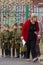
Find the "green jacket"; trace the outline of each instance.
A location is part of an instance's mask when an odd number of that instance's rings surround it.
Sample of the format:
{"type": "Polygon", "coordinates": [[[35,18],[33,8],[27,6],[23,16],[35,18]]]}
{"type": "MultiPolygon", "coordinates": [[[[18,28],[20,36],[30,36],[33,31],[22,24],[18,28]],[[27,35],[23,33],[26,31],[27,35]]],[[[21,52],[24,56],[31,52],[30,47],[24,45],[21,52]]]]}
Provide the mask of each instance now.
{"type": "Polygon", "coordinates": [[[17,30],[13,30],[12,32],[11,30],[12,41],[11,42],[12,46],[11,47],[15,48],[16,41],[17,37],[17,30]]]}
{"type": "Polygon", "coordinates": [[[0,32],[0,45],[2,49],[3,47],[3,38],[1,30],[0,32]]]}
{"type": "Polygon", "coordinates": [[[11,37],[11,35],[9,31],[5,31],[5,29],[2,34],[3,38],[4,48],[6,49],[10,49],[11,45],[10,43],[11,37]]]}

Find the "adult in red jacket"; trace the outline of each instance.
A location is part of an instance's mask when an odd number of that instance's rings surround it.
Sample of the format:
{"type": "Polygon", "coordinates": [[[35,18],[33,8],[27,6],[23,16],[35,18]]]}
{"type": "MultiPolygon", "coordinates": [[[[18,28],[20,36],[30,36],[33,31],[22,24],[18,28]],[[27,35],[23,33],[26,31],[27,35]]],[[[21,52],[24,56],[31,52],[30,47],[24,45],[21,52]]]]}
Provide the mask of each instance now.
{"type": "Polygon", "coordinates": [[[39,31],[39,26],[37,20],[37,15],[34,13],[32,13],[31,18],[25,22],[22,28],[22,35],[21,39],[25,41],[27,46],[27,57],[29,61],[30,59],[30,50],[31,52],[33,61],[35,61],[39,58],[37,58],[36,48],[35,50],[36,42],[36,41],[38,37],[37,35],[39,31]]]}

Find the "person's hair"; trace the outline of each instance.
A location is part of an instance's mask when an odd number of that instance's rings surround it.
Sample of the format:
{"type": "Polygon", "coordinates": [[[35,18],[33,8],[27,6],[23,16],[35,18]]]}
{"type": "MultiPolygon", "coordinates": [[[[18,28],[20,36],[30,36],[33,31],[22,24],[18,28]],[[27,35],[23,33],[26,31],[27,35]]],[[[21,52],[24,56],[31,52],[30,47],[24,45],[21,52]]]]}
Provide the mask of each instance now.
{"type": "Polygon", "coordinates": [[[37,14],[36,13],[32,13],[31,15],[31,19],[33,17],[37,17],[37,14]]]}

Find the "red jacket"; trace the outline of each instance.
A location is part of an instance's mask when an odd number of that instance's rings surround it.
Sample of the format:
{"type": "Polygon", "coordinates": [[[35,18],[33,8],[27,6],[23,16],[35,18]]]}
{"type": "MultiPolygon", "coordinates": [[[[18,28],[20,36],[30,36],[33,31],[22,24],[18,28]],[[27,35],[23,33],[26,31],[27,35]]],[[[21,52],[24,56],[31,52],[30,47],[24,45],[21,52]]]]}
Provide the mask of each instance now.
{"type": "MultiPolygon", "coordinates": [[[[22,28],[22,34],[23,38],[27,43],[29,36],[28,38],[28,33],[30,26],[30,21],[32,20],[27,20],[24,24],[22,28]]],[[[39,26],[37,20],[36,23],[36,30],[37,28],[36,32],[39,32],[39,26]]],[[[37,39],[37,34],[36,36],[36,41],[37,39]]]]}

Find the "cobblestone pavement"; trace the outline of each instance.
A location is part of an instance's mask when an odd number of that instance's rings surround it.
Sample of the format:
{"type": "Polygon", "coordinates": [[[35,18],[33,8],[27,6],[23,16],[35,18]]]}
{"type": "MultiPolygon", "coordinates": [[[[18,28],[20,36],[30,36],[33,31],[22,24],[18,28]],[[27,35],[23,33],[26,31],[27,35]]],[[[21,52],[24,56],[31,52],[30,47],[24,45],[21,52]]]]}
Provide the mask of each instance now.
{"type": "Polygon", "coordinates": [[[6,58],[2,57],[4,58],[0,57],[0,65],[40,65],[40,62],[38,61],[34,63],[32,61],[30,62],[26,61],[26,59],[22,59],[12,58],[6,58]]]}

